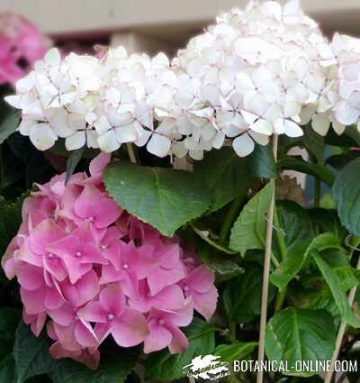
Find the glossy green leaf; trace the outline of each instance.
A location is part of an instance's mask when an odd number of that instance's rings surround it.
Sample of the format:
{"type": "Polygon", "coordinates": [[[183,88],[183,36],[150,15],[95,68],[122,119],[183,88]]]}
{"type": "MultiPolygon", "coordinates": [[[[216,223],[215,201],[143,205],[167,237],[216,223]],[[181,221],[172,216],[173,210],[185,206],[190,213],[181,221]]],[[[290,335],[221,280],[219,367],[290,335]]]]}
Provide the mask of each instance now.
{"type": "Polygon", "coordinates": [[[248,166],[249,160],[245,158],[239,158],[231,147],[225,147],[220,150],[213,150],[206,154],[204,160],[195,163],[194,171],[197,176],[204,180],[204,185],[207,189],[208,194],[211,196],[212,202],[210,208],[211,211],[216,211],[238,196],[245,196],[251,184],[252,179],[251,174],[248,170],[248,166]]]}
{"type": "Polygon", "coordinates": [[[360,320],[356,318],[349,303],[347,296],[343,289],[344,282],[341,281],[339,276],[336,272],[328,263],[322,256],[318,251],[313,251],[312,255],[324,278],[327,283],[332,294],[335,302],[343,320],[350,325],[359,329],[360,325],[360,320]]]}
{"type": "Polygon", "coordinates": [[[360,172],[360,157],[350,163],[338,173],[333,188],[334,198],[339,216],[342,223],[350,232],[356,236],[360,237],[360,184],[359,180],[360,172]]]}
{"type": "MultiPolygon", "coordinates": [[[[228,281],[226,288],[223,294],[223,303],[226,315],[230,322],[243,323],[247,323],[252,321],[260,314],[261,302],[262,280],[262,268],[255,263],[248,263],[243,274],[228,281]]],[[[270,285],[269,302],[271,302],[275,295],[276,289],[270,285]]]]}
{"type": "Polygon", "coordinates": [[[269,179],[277,177],[277,170],[271,146],[256,145],[255,149],[249,157],[249,171],[252,175],[256,177],[269,179]]]}
{"type": "Polygon", "coordinates": [[[340,243],[338,238],[334,234],[330,233],[324,233],[314,238],[306,248],[302,250],[301,245],[298,245],[298,249],[288,254],[288,256],[272,274],[271,273],[270,279],[271,283],[278,287],[281,290],[293,279],[303,266],[306,260],[313,251],[317,251],[320,252],[332,248],[337,249],[341,249],[340,243]]]}
{"type": "Polygon", "coordinates": [[[216,347],[214,355],[220,356],[222,361],[225,361],[231,363],[235,360],[242,360],[251,355],[257,346],[257,342],[242,342],[236,341],[230,344],[222,344],[216,347]]]}
{"type": "Polygon", "coordinates": [[[247,250],[258,249],[263,249],[265,245],[266,219],[266,215],[269,208],[273,190],[273,186],[268,183],[263,189],[250,199],[250,200],[244,207],[236,221],[232,229],[230,239],[230,248],[234,249],[244,256],[247,250]]]}
{"type": "Polygon", "coordinates": [[[326,310],[304,310],[292,308],[287,308],[271,318],[267,326],[265,343],[266,353],[269,359],[278,362],[287,362],[289,370],[285,375],[311,376],[317,374],[313,372],[296,372],[295,367],[297,361],[322,361],[330,359],[335,345],[336,330],[330,315],[326,310]]]}
{"type": "Polygon", "coordinates": [[[44,332],[39,337],[35,337],[31,331],[30,327],[25,324],[21,321],[17,329],[14,350],[14,355],[17,371],[17,383],[21,383],[34,376],[40,375],[52,372],[57,367],[58,363],[50,355],[48,349],[51,343],[50,340],[44,332]]]}
{"type": "Polygon", "coordinates": [[[211,201],[206,189],[201,179],[193,173],[164,168],[156,168],[140,166],[128,163],[117,162],[108,166],[105,172],[104,179],[107,190],[110,194],[119,204],[123,208],[143,221],[153,226],[165,235],[172,236],[177,229],[191,220],[200,216],[210,207],[211,201]]]}
{"type": "MultiPolygon", "coordinates": [[[[310,243],[314,236],[314,233],[311,220],[306,209],[291,201],[279,201],[277,204],[276,213],[278,217],[280,227],[276,228],[280,233],[275,233],[275,238],[282,237],[285,245],[285,250],[281,251],[276,247],[278,255],[281,260],[280,266],[271,274],[271,282],[281,290],[282,290],[298,271],[299,263],[301,264],[303,258],[307,247],[310,243]],[[284,255],[284,259],[280,258],[284,255]]],[[[274,244],[278,244],[277,240],[274,244]]]]}

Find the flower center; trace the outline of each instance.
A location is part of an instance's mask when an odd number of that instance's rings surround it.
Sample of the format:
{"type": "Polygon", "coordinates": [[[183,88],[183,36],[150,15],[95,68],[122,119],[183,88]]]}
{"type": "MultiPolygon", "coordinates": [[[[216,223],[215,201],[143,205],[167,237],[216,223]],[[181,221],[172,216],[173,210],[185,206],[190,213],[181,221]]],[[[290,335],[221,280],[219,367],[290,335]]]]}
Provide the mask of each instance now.
{"type": "Polygon", "coordinates": [[[112,321],[114,318],[115,317],[114,314],[110,313],[108,313],[107,318],[109,321],[112,321]]]}
{"type": "Polygon", "coordinates": [[[106,244],[102,244],[101,246],[100,244],[100,249],[103,250],[107,249],[108,246],[106,244]]]}
{"type": "Polygon", "coordinates": [[[78,250],[75,254],[76,257],[81,257],[82,255],[83,254],[79,251],[78,250]]]}
{"type": "Polygon", "coordinates": [[[158,322],[159,325],[163,326],[165,324],[165,320],[163,319],[159,319],[158,322]]]}
{"type": "Polygon", "coordinates": [[[185,292],[189,291],[189,286],[185,285],[184,285],[183,289],[185,292]]]}
{"type": "Polygon", "coordinates": [[[129,267],[129,265],[125,263],[123,266],[123,269],[127,270],[129,267]]]}
{"type": "Polygon", "coordinates": [[[51,253],[49,253],[48,252],[47,257],[51,259],[54,258],[55,258],[55,254],[51,253]]]}

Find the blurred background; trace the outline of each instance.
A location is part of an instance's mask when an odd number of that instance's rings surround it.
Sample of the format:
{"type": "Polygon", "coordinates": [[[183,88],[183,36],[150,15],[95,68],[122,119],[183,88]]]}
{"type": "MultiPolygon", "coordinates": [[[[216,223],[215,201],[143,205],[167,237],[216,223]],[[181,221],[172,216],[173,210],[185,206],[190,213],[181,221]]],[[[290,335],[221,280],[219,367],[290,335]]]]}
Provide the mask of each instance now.
{"type": "MultiPolygon", "coordinates": [[[[40,30],[51,37],[57,45],[69,50],[92,53],[94,44],[115,45],[125,45],[129,51],[143,51],[151,54],[160,51],[164,51],[171,54],[180,47],[184,46],[189,38],[199,32],[208,24],[222,11],[226,11],[235,6],[244,6],[247,1],[241,0],[103,0],[0,0],[0,12],[13,11],[24,16],[38,26],[40,30]]],[[[321,23],[323,30],[330,36],[335,30],[355,35],[360,35],[360,0],[303,0],[302,5],[307,12],[321,23]]]]}

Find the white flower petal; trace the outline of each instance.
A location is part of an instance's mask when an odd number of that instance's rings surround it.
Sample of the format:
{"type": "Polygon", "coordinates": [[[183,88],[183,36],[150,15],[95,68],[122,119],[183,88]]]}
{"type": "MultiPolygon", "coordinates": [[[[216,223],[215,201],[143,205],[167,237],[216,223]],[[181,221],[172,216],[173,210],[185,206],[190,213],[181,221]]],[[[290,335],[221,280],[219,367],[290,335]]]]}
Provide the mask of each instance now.
{"type": "Polygon", "coordinates": [[[120,148],[120,144],[117,140],[115,132],[113,130],[109,130],[109,131],[98,137],[98,143],[100,150],[106,153],[110,153],[119,149],[120,148]]]}
{"type": "Polygon", "coordinates": [[[327,116],[323,114],[315,114],[312,121],[312,127],[314,130],[316,132],[322,136],[324,136],[326,135],[328,131],[330,126],[330,122],[327,116]]]}
{"type": "Polygon", "coordinates": [[[65,143],[66,149],[70,151],[71,151],[82,148],[86,143],[86,135],[85,131],[80,131],[76,132],[72,135],[66,138],[65,143]]]}
{"type": "Polygon", "coordinates": [[[245,157],[252,153],[255,147],[254,141],[251,139],[249,135],[245,133],[245,134],[242,135],[234,139],[233,144],[232,144],[234,149],[236,153],[239,157],[245,157]]]}
{"type": "Polygon", "coordinates": [[[57,135],[55,133],[48,124],[44,123],[34,125],[31,129],[30,134],[30,139],[33,144],[38,150],[43,151],[50,149],[54,144],[57,139],[57,135]]]}
{"type": "Polygon", "coordinates": [[[162,135],[154,133],[150,139],[147,145],[147,150],[151,153],[161,158],[165,157],[170,153],[171,143],[170,139],[162,135]]]}

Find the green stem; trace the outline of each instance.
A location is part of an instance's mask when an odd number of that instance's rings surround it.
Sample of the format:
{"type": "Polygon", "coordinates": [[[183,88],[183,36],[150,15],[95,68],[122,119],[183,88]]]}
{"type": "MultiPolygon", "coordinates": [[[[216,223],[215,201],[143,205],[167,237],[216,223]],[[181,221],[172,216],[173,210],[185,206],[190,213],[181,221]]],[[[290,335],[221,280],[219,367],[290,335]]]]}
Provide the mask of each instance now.
{"type": "Polygon", "coordinates": [[[135,164],[137,163],[136,155],[134,149],[133,144],[129,143],[126,143],[126,146],[130,161],[135,164]]]}
{"type": "MultiPolygon", "coordinates": [[[[264,265],[262,285],[261,312],[260,319],[259,344],[258,351],[258,360],[259,366],[264,361],[265,355],[265,335],[267,323],[267,311],[268,305],[269,283],[272,248],[272,238],[274,217],[275,199],[275,178],[270,181],[272,188],[272,197],[271,199],[267,217],[266,232],[265,251],[264,260],[264,265]]],[[[278,136],[274,134],[272,143],[275,162],[277,158],[278,140],[278,136]]],[[[263,383],[264,379],[264,373],[261,368],[257,375],[256,383],[263,383]]]]}
{"type": "MultiPolygon", "coordinates": [[[[275,205],[274,217],[275,229],[275,234],[276,238],[279,248],[282,260],[286,259],[287,257],[287,248],[285,240],[283,235],[281,231],[283,229],[280,227],[280,223],[275,205]]],[[[275,303],[275,312],[276,312],[280,311],[284,303],[286,296],[287,292],[287,288],[286,286],[283,290],[279,290],[277,296],[275,303]]]]}
{"type": "Polygon", "coordinates": [[[284,290],[279,290],[276,298],[275,305],[275,312],[277,312],[281,310],[285,300],[287,292],[287,286],[282,289],[284,290]]]}
{"type": "Polygon", "coordinates": [[[232,204],[231,205],[226,215],[220,231],[220,235],[219,236],[220,242],[225,243],[227,239],[234,220],[235,220],[236,217],[243,201],[244,197],[245,196],[241,195],[237,197],[236,197],[232,204]]]}
{"type": "Polygon", "coordinates": [[[233,342],[236,340],[236,323],[234,322],[230,322],[229,325],[229,339],[232,343],[233,342]]]}
{"type": "Polygon", "coordinates": [[[218,250],[227,254],[232,255],[237,254],[237,252],[227,248],[221,244],[218,243],[210,238],[210,232],[207,230],[201,230],[194,226],[194,224],[190,224],[195,233],[202,239],[210,245],[218,250]]]}
{"type": "Polygon", "coordinates": [[[273,252],[271,254],[271,260],[276,268],[278,268],[280,265],[280,263],[273,252]]]}
{"type": "Polygon", "coordinates": [[[320,179],[316,177],[315,179],[314,190],[314,207],[317,208],[320,206],[321,192],[321,181],[320,179]]]}

